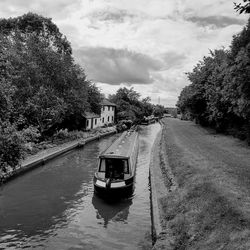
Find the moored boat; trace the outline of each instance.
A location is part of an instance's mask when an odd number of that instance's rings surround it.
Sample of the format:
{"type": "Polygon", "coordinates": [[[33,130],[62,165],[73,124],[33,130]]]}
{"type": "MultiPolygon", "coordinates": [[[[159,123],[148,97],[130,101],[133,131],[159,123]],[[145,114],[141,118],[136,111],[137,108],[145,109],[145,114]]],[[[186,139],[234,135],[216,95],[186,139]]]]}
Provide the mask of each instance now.
{"type": "Polygon", "coordinates": [[[152,115],[147,117],[146,118],[145,116],[141,122],[141,125],[148,125],[154,123],[156,120],[154,116],[152,115]]]}
{"type": "Polygon", "coordinates": [[[126,131],[117,139],[116,139],[114,143],[101,153],[99,157],[98,169],[94,176],[94,188],[96,193],[102,195],[120,195],[118,196],[128,195],[132,194],[134,190],[134,184],[135,178],[136,164],[138,152],[138,131],[131,129],[133,130],[126,131]]]}

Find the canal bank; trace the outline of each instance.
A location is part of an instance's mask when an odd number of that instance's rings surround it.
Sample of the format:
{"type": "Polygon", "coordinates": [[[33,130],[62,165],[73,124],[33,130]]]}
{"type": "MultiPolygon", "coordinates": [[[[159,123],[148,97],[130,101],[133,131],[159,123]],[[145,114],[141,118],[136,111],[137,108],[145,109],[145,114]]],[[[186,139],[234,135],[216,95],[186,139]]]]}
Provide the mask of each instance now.
{"type": "Polygon", "coordinates": [[[74,149],[82,147],[88,143],[113,134],[117,133],[117,132],[114,128],[114,130],[102,133],[98,133],[97,135],[91,136],[85,139],[82,139],[76,140],[56,146],[47,150],[45,150],[41,151],[36,154],[26,158],[27,159],[23,160],[20,166],[16,167],[16,169],[3,173],[0,174],[0,185],[9,181],[35,168],[43,165],[49,161],[53,159],[74,149]]]}
{"type": "Polygon", "coordinates": [[[161,128],[157,135],[152,148],[150,160],[150,175],[151,197],[151,205],[152,227],[153,250],[164,249],[173,249],[171,246],[171,237],[169,232],[165,229],[163,225],[165,222],[163,207],[162,202],[166,197],[169,193],[176,189],[177,185],[168,162],[167,156],[165,153],[165,138],[163,132],[163,125],[160,121],[161,128]]]}

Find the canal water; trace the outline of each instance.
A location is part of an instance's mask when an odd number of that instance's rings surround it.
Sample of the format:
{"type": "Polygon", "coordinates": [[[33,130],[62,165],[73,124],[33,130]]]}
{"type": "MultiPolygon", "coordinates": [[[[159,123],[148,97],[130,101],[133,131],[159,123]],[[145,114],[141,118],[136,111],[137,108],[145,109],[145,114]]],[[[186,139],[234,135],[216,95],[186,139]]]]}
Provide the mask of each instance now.
{"type": "Polygon", "coordinates": [[[88,249],[130,249],[150,249],[151,245],[150,189],[149,184],[149,164],[151,148],[156,135],[160,128],[159,123],[139,128],[139,152],[137,164],[136,183],[134,195],[130,198],[114,202],[108,202],[97,197],[93,191],[93,177],[97,164],[97,158],[100,152],[110,145],[117,135],[87,144],[84,148],[73,151],[48,163],[44,166],[36,169],[0,187],[0,249],[88,249]]]}

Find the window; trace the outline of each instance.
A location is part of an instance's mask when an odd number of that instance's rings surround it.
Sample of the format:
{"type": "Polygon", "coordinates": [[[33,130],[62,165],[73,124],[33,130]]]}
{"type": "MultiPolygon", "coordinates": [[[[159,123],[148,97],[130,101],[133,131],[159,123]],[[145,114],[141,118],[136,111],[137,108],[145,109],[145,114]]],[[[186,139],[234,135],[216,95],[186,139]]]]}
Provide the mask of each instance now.
{"type": "Polygon", "coordinates": [[[110,111],[110,106],[108,106],[108,111],[110,111]]]}
{"type": "Polygon", "coordinates": [[[129,174],[129,170],[128,161],[125,159],[105,159],[107,160],[102,159],[102,161],[100,165],[99,171],[105,171],[105,177],[107,178],[120,179],[124,179],[124,174],[129,174]],[[104,165],[103,161],[107,162],[106,163],[104,167],[103,165],[104,165]]]}
{"type": "Polygon", "coordinates": [[[114,121],[114,117],[112,115],[112,121],[114,121]]]}
{"type": "Polygon", "coordinates": [[[122,160],[122,163],[124,171],[125,174],[129,174],[129,172],[128,161],[126,160],[122,160]]]}
{"type": "Polygon", "coordinates": [[[105,106],[103,106],[103,112],[105,110],[105,106]]]}
{"type": "Polygon", "coordinates": [[[108,117],[108,123],[109,121],[109,115],[108,117]]]}
{"type": "Polygon", "coordinates": [[[87,118],[87,128],[89,125],[89,120],[87,118]]]}
{"type": "Polygon", "coordinates": [[[113,106],[112,108],[113,112],[115,108],[113,106]]]}
{"type": "Polygon", "coordinates": [[[99,172],[105,172],[106,168],[105,164],[105,160],[103,159],[100,160],[99,172]]]}
{"type": "Polygon", "coordinates": [[[97,123],[97,119],[95,119],[95,126],[97,123]]]}
{"type": "Polygon", "coordinates": [[[104,123],[104,116],[102,119],[102,123],[104,123]]]}

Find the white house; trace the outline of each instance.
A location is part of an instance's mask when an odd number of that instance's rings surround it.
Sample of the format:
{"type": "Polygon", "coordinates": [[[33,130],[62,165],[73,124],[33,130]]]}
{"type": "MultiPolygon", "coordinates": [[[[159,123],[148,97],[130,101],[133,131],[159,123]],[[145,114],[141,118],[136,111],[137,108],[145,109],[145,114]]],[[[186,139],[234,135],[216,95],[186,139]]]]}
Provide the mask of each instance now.
{"type": "Polygon", "coordinates": [[[112,123],[114,123],[115,119],[115,109],[116,105],[115,104],[108,101],[109,100],[104,99],[101,104],[101,115],[96,114],[91,112],[85,112],[85,114],[84,116],[86,120],[85,121],[85,129],[88,130],[103,126],[112,123]]]}
{"type": "Polygon", "coordinates": [[[99,120],[99,126],[102,126],[106,124],[113,123],[114,123],[115,119],[115,109],[116,105],[113,103],[112,103],[106,99],[104,99],[101,104],[101,116],[99,120]]]}
{"type": "Polygon", "coordinates": [[[88,130],[93,129],[99,126],[99,123],[100,115],[90,112],[85,112],[85,116],[84,117],[86,118],[85,125],[85,129],[88,130]]]}

